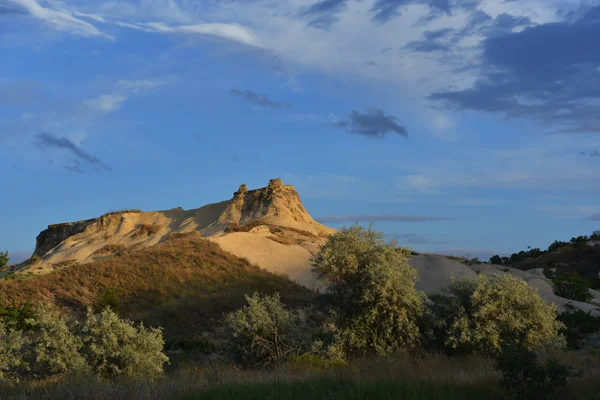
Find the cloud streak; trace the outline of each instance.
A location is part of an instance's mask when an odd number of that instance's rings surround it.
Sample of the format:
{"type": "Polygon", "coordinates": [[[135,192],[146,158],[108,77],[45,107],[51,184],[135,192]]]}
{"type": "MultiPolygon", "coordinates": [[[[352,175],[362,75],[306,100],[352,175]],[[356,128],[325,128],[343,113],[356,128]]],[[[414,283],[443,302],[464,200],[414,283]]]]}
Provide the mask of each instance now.
{"type": "Polygon", "coordinates": [[[251,90],[241,91],[237,89],[231,89],[229,93],[233,96],[239,97],[246,101],[247,103],[263,107],[272,108],[280,108],[285,107],[290,108],[292,104],[285,102],[279,102],[273,101],[269,99],[268,95],[264,94],[259,94],[251,90]]]}
{"type": "Polygon", "coordinates": [[[99,37],[113,40],[115,38],[102,32],[93,25],[81,19],[75,17],[73,13],[63,9],[55,9],[41,6],[36,0],[9,0],[23,9],[26,14],[43,22],[52,27],[56,30],[80,36],[89,37],[99,37]]]}
{"type": "Polygon", "coordinates": [[[450,217],[423,216],[415,215],[376,214],[360,214],[358,215],[326,216],[316,218],[317,221],[327,223],[358,222],[394,222],[417,223],[443,221],[456,220],[456,218],[450,217]]]}
{"type": "Polygon", "coordinates": [[[385,114],[381,109],[369,109],[364,113],[354,110],[350,113],[348,120],[339,120],[332,123],[333,127],[344,129],[347,133],[357,134],[373,138],[381,138],[389,134],[397,134],[404,137],[408,137],[408,132],[405,126],[394,116],[385,114]]]}
{"type": "MultiPolygon", "coordinates": [[[[59,138],[46,132],[43,132],[35,136],[35,145],[41,148],[52,148],[66,150],[79,159],[88,163],[94,167],[109,171],[112,169],[103,162],[94,156],[93,156],[82,149],[70,140],[66,138],[59,138]]],[[[73,172],[81,172],[81,168],[69,169],[73,172]]]]}
{"type": "Polygon", "coordinates": [[[347,0],[321,0],[303,9],[299,15],[302,17],[308,17],[309,20],[308,25],[320,29],[329,29],[334,23],[338,21],[338,15],[346,9],[347,0]]]}

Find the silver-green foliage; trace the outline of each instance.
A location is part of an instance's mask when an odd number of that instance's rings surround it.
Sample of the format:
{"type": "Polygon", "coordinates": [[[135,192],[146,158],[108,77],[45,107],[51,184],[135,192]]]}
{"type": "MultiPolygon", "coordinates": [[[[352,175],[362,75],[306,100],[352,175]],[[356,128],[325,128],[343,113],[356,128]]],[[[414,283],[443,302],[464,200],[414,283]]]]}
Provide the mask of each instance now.
{"type": "Polygon", "coordinates": [[[453,348],[468,352],[496,353],[507,345],[515,345],[527,349],[533,349],[541,347],[563,347],[566,341],[560,331],[564,326],[557,318],[557,307],[541,298],[535,289],[519,278],[507,275],[493,277],[479,276],[478,281],[456,281],[449,289],[454,298],[454,316],[448,325],[446,344],[453,348]]]}
{"type": "Polygon", "coordinates": [[[24,346],[25,340],[21,332],[6,326],[0,320],[0,382],[5,381],[19,381],[19,372],[24,367],[21,358],[21,350],[24,346]]]}
{"type": "Polygon", "coordinates": [[[69,373],[80,373],[86,370],[86,362],[80,352],[82,345],[82,340],[70,330],[66,320],[59,312],[50,310],[44,307],[40,307],[35,312],[34,320],[30,322],[33,329],[27,337],[27,345],[22,353],[30,366],[30,372],[37,378],[41,378],[69,373]]]}
{"type": "Polygon", "coordinates": [[[164,342],[161,329],[148,329],[141,324],[137,328],[129,321],[121,319],[108,308],[98,315],[89,311],[83,325],[76,322],[69,323],[61,313],[40,306],[20,330],[14,322],[4,324],[0,319],[0,381],[15,381],[63,376],[69,374],[93,374],[103,378],[113,379],[122,376],[137,378],[153,378],[162,373],[164,363],[169,360],[162,352],[164,342]]]}
{"type": "Polygon", "coordinates": [[[333,335],[334,352],[340,355],[375,353],[381,355],[386,355],[418,346],[420,333],[417,322],[423,311],[424,295],[415,288],[418,272],[408,264],[408,251],[397,246],[394,241],[386,242],[381,233],[356,225],[349,228],[343,228],[329,238],[313,261],[313,269],[325,283],[334,310],[332,323],[327,330],[333,335]]]}
{"type": "Polygon", "coordinates": [[[108,308],[96,315],[89,309],[80,333],[84,347],[83,352],[92,371],[99,376],[112,379],[121,376],[132,378],[153,378],[163,373],[163,364],[168,362],[168,357],[162,353],[164,342],[161,328],[147,328],[142,324],[136,327],[129,321],[120,319],[117,315],[108,308]]]}
{"type": "Polygon", "coordinates": [[[255,293],[251,296],[245,295],[248,305],[226,315],[226,323],[233,331],[233,346],[236,353],[246,362],[262,365],[278,362],[299,351],[301,342],[296,328],[298,320],[295,314],[289,310],[282,304],[278,293],[271,296],[255,293]]]}

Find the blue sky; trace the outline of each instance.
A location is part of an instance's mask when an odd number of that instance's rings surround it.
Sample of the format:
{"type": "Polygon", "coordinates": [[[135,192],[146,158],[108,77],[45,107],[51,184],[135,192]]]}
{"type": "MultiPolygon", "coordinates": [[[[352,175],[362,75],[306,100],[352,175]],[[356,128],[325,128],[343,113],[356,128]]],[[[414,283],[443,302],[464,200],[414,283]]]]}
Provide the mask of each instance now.
{"type": "Polygon", "coordinates": [[[554,240],[589,233],[600,226],[600,1],[550,0],[235,0],[158,0],[118,1],[0,0],[0,164],[4,195],[0,197],[0,245],[19,259],[33,250],[36,235],[49,224],[91,218],[113,209],[140,208],[147,211],[177,207],[192,208],[229,198],[241,183],[260,188],[275,176],[296,187],[311,215],[333,227],[373,220],[375,228],[418,250],[485,257],[518,251],[529,245],[545,247],[554,240]]]}

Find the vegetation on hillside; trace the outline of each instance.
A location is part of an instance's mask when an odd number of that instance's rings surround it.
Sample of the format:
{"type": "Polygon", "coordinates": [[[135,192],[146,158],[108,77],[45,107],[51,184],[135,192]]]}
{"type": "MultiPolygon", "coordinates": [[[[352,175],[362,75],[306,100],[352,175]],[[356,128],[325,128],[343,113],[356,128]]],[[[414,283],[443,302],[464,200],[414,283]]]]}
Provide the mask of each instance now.
{"type": "Polygon", "coordinates": [[[513,253],[510,257],[501,257],[497,255],[492,256],[489,261],[490,263],[500,265],[513,265],[523,261],[529,258],[536,258],[562,248],[570,246],[580,249],[586,247],[589,241],[600,241],[600,231],[596,230],[590,235],[585,235],[571,238],[568,242],[556,240],[545,250],[541,250],[540,248],[534,248],[528,247],[528,251],[521,251],[517,253],[513,253]]]}
{"type": "MultiPolygon", "coordinates": [[[[557,316],[556,306],[547,303],[525,281],[508,275],[491,277],[481,276],[475,281],[454,281],[447,293],[427,300],[415,287],[417,273],[407,262],[409,251],[383,239],[383,234],[356,225],[332,235],[313,259],[314,272],[327,284],[325,293],[318,296],[280,276],[273,275],[229,254],[195,234],[173,235],[157,246],[141,250],[123,250],[94,263],[77,265],[42,276],[0,282],[0,292],[9,301],[0,306],[0,380],[45,379],[38,388],[61,398],[69,375],[97,376],[102,380],[154,378],[160,375],[168,355],[177,371],[168,379],[149,384],[153,389],[122,389],[121,398],[132,398],[132,390],[165,398],[184,396],[208,398],[253,398],[278,397],[302,398],[328,392],[329,397],[388,398],[399,393],[426,398],[507,398],[511,396],[525,399],[580,398],[599,377],[600,357],[585,359],[564,352],[565,340],[580,342],[575,330],[585,321],[587,332],[595,329],[595,322],[578,314],[557,316]],[[164,327],[164,332],[144,326],[164,327]],[[249,380],[257,385],[243,386],[249,380]]],[[[77,393],[91,393],[90,398],[118,398],[114,393],[119,383],[104,387],[85,378],[77,393]]],[[[19,385],[10,390],[31,390],[33,386],[19,385]]]]}
{"type": "Polygon", "coordinates": [[[332,309],[332,317],[327,329],[329,337],[323,344],[341,357],[372,354],[388,355],[404,349],[414,348],[419,342],[419,332],[417,321],[423,310],[424,295],[416,290],[415,285],[418,273],[408,263],[409,250],[398,248],[395,242],[386,242],[381,233],[357,225],[350,228],[343,228],[336,234],[331,236],[314,260],[314,270],[327,286],[328,299],[332,309]]]}
{"type": "Polygon", "coordinates": [[[5,252],[0,251],[0,270],[4,269],[8,264],[8,262],[10,259],[8,255],[8,251],[3,251],[5,252]]]}
{"type": "Polygon", "coordinates": [[[12,318],[4,316],[0,321],[0,382],[5,381],[14,382],[54,378],[69,375],[91,375],[106,379],[115,379],[119,377],[148,379],[157,377],[163,373],[163,365],[168,361],[168,357],[162,353],[164,342],[161,329],[155,328],[146,329],[143,325],[136,327],[130,322],[121,319],[108,308],[99,314],[95,314],[89,309],[84,321],[80,324],[75,321],[68,321],[64,315],[40,305],[29,315],[30,309],[18,308],[13,311],[26,313],[26,324],[18,323],[21,318],[12,318]]]}

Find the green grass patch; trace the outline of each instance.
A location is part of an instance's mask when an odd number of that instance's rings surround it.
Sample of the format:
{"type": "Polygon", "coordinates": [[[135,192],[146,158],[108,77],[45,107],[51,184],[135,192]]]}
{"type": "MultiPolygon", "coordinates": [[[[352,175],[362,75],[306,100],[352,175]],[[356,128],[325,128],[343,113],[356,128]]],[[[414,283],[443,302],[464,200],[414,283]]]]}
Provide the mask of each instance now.
{"type": "Polygon", "coordinates": [[[463,386],[453,385],[438,385],[423,383],[409,383],[394,381],[356,381],[338,380],[334,381],[321,379],[298,382],[288,382],[249,384],[231,384],[216,388],[210,389],[204,392],[178,398],[182,400],[229,400],[242,399],[246,400],[281,399],[295,400],[318,399],[337,400],[335,399],[372,400],[404,399],[425,400],[468,400],[497,399],[498,394],[494,387],[463,386]]]}

